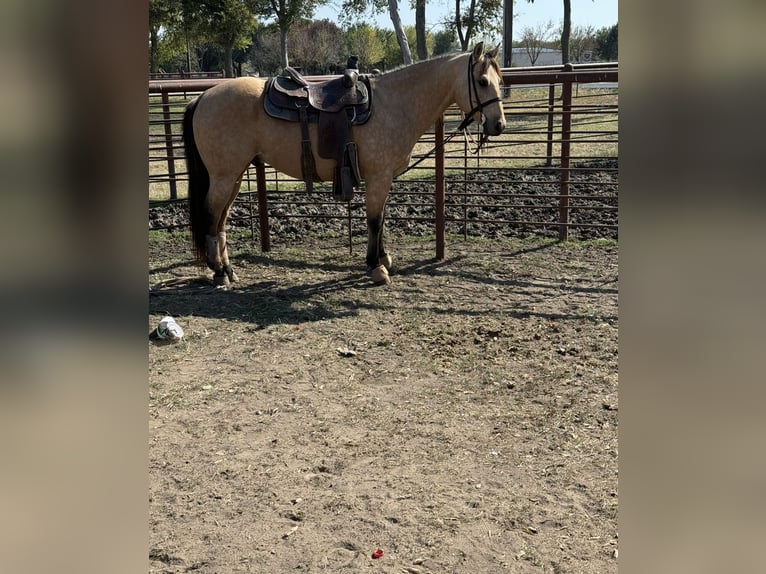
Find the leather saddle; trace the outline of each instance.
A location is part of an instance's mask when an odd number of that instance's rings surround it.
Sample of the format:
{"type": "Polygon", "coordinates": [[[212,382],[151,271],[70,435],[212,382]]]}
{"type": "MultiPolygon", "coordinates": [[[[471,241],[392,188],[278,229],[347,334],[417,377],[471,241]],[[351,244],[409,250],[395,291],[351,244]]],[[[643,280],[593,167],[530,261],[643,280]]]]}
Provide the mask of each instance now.
{"type": "Polygon", "coordinates": [[[354,190],[361,181],[358,164],[356,146],[353,140],[352,126],[366,123],[372,111],[372,90],[367,76],[360,76],[356,69],[356,57],[350,57],[347,69],[342,76],[319,82],[309,82],[291,67],[285,67],[286,76],[277,76],[268,81],[265,89],[264,106],[266,113],[273,118],[301,123],[302,137],[302,175],[309,192],[313,190],[313,181],[321,181],[316,174],[315,165],[308,129],[309,123],[318,123],[318,155],[323,158],[336,160],[333,182],[333,194],[336,199],[350,202],[354,190]]]}

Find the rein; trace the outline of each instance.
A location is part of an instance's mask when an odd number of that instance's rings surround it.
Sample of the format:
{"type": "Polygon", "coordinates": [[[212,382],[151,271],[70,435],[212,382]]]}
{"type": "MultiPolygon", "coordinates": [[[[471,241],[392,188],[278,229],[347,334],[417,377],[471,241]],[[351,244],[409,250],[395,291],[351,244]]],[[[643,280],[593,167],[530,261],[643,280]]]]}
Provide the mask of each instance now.
{"type": "MultiPolygon", "coordinates": [[[[475,121],[473,117],[477,112],[482,114],[482,125],[484,120],[484,116],[482,112],[484,107],[499,101],[501,98],[497,97],[481,102],[478,95],[478,90],[476,84],[476,80],[472,73],[475,62],[471,53],[468,64],[469,105],[473,103],[475,98],[477,104],[465,117],[458,127],[448,136],[441,142],[436,145],[426,154],[407,168],[401,175],[412,169],[429,157],[437,150],[444,147],[447,143],[459,133],[465,132],[470,124],[475,121]]],[[[473,154],[478,153],[483,145],[488,141],[489,137],[482,133],[477,147],[473,154]]]]}

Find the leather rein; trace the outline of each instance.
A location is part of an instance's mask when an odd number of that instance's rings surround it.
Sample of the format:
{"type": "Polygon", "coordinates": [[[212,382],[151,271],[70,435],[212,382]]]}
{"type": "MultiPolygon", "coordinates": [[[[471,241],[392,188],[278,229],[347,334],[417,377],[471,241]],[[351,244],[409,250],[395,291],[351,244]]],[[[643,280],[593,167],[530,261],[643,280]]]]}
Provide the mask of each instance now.
{"type": "MultiPolygon", "coordinates": [[[[420,163],[426,159],[439,148],[443,148],[450,140],[458,134],[465,131],[470,124],[475,121],[473,117],[477,112],[481,113],[482,119],[482,125],[484,121],[483,108],[502,99],[498,96],[485,101],[481,102],[478,95],[478,89],[476,85],[476,80],[472,72],[475,64],[472,53],[469,58],[467,70],[469,90],[469,105],[473,104],[474,100],[477,102],[476,106],[467,114],[456,130],[426,154],[407,168],[404,173],[415,167],[420,163]]],[[[482,133],[477,148],[473,153],[477,153],[490,137],[482,133]]]]}

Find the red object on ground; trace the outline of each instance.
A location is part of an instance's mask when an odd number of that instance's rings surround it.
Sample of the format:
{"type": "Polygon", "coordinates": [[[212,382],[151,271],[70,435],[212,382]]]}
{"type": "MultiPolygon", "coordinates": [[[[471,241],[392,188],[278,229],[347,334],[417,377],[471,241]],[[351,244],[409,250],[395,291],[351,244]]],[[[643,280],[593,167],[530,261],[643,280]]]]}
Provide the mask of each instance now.
{"type": "Polygon", "coordinates": [[[377,559],[383,556],[383,550],[379,548],[372,553],[372,557],[373,559],[377,559]]]}

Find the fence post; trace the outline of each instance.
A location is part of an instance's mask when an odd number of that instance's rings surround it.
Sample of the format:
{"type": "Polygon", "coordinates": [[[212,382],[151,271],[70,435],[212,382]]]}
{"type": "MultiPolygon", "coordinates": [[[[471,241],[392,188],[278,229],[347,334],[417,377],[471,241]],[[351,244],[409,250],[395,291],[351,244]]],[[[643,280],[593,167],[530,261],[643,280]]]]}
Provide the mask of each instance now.
{"type": "MultiPolygon", "coordinates": [[[[564,241],[568,239],[569,198],[570,170],[571,114],[572,110],[572,77],[564,77],[562,85],[562,122],[561,145],[560,178],[559,221],[559,240],[564,241]]],[[[564,73],[574,71],[571,62],[564,65],[564,73]]]]}
{"type": "Polygon", "coordinates": [[[163,90],[161,95],[163,114],[164,133],[166,146],[170,193],[170,200],[177,200],[177,189],[175,167],[175,161],[173,147],[173,138],[170,111],[170,106],[168,92],[163,90]]]}
{"type": "Polygon", "coordinates": [[[270,243],[269,224],[267,200],[267,193],[265,173],[265,166],[263,162],[260,158],[255,158],[253,162],[256,168],[256,182],[258,197],[258,208],[259,214],[260,236],[261,249],[264,253],[270,251],[270,243]]]}
{"type": "Polygon", "coordinates": [[[553,134],[554,114],[554,105],[555,87],[554,83],[549,85],[548,96],[547,138],[546,155],[546,167],[550,167],[552,164],[553,134]]]}
{"type": "Polygon", "coordinates": [[[443,142],[444,142],[444,118],[442,114],[437,120],[435,126],[435,144],[436,148],[435,157],[435,210],[436,260],[443,260],[445,257],[445,154],[443,142]]]}

